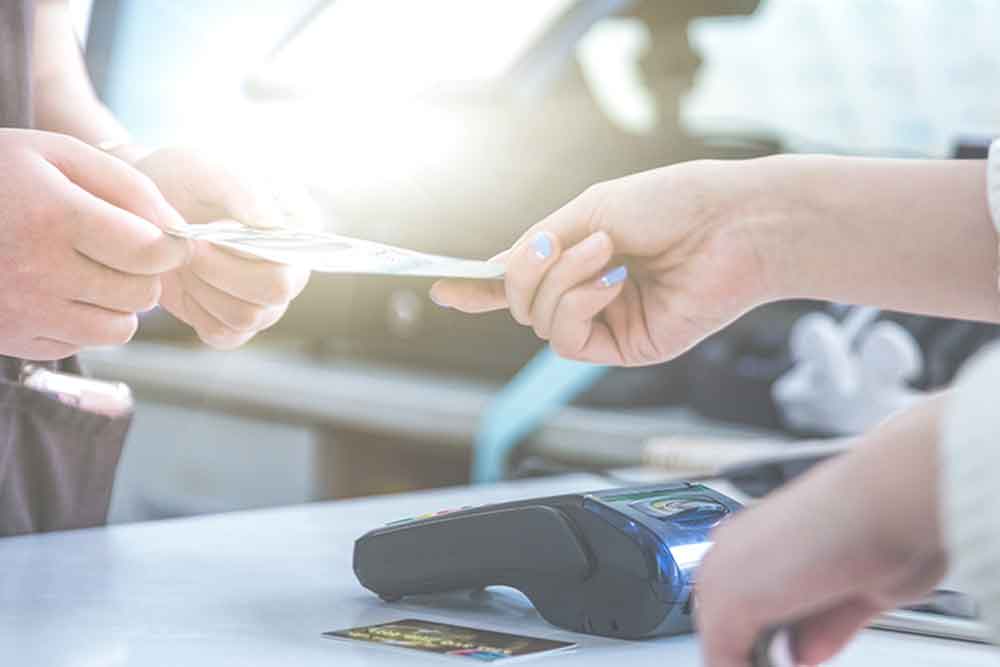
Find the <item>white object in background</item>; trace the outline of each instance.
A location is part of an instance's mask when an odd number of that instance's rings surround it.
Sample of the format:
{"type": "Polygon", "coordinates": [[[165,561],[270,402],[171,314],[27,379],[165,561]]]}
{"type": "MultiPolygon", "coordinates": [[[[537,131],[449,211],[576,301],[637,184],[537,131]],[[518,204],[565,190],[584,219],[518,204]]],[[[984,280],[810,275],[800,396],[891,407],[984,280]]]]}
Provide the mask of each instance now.
{"type": "Polygon", "coordinates": [[[693,47],[705,60],[696,85],[683,104],[682,116],[688,129],[697,134],[764,133],[778,137],[785,147],[799,152],[831,152],[947,156],[959,134],[994,136],[1000,132],[1000,97],[996,84],[1000,63],[1000,50],[995,48],[995,28],[1000,17],[1000,4],[992,0],[766,0],[751,17],[705,17],[692,22],[688,33],[693,47]]]}
{"type": "Polygon", "coordinates": [[[787,426],[800,430],[840,435],[852,435],[862,432],[918,399],[921,395],[908,384],[922,372],[923,359],[916,341],[902,326],[890,321],[874,322],[879,312],[871,308],[854,308],[842,323],[824,313],[810,313],[799,320],[791,330],[789,344],[794,366],[773,384],[772,393],[782,418],[787,426]]]}
{"type": "Polygon", "coordinates": [[[644,80],[640,65],[641,58],[649,48],[651,38],[648,26],[637,18],[607,18],[595,24],[578,43],[576,53],[583,77],[596,102],[611,122],[624,132],[637,135],[650,134],[659,123],[659,109],[655,97],[644,80]]]}

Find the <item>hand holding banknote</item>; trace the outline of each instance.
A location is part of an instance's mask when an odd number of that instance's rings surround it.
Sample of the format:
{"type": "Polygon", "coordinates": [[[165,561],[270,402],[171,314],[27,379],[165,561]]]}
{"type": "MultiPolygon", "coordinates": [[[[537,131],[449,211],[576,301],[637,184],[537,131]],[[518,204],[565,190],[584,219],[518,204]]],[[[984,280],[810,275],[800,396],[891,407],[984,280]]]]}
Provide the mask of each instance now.
{"type": "Polygon", "coordinates": [[[175,271],[188,259],[189,243],[163,234],[161,228],[183,225],[183,221],[148,179],[127,165],[78,140],[60,134],[0,128],[0,266],[4,272],[0,285],[0,354],[41,361],[68,357],[87,346],[123,344],[131,338],[137,327],[136,313],[155,307],[160,297],[162,273],[175,271]]]}
{"type": "MultiPolygon", "coordinates": [[[[238,347],[280,319],[290,303],[306,286],[310,272],[307,267],[272,262],[202,241],[194,241],[191,262],[163,276],[161,305],[175,316],[193,327],[204,342],[221,349],[238,347]]],[[[165,148],[136,160],[133,165],[152,179],[170,204],[193,226],[220,220],[234,220],[250,227],[264,229],[301,229],[319,226],[319,215],[314,205],[304,193],[270,178],[241,172],[204,156],[197,151],[181,148],[165,148]]]]}
{"type": "Polygon", "coordinates": [[[739,208],[753,206],[755,181],[732,166],[709,162],[693,162],[642,173],[596,185],[527,231],[513,247],[498,257],[506,266],[505,283],[445,280],[433,286],[432,297],[437,303],[467,312],[484,312],[507,307],[516,321],[530,327],[562,357],[595,363],[633,366],[660,362],[673,358],[751,308],[773,297],[755,247],[752,230],[739,208]]]}

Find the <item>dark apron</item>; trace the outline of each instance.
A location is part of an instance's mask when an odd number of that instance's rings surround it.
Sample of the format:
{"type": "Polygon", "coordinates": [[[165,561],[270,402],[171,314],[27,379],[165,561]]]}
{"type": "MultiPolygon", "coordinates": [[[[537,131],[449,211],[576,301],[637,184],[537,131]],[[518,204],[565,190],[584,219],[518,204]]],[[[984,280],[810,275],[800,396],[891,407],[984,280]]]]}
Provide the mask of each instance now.
{"type": "MultiPolygon", "coordinates": [[[[0,536],[95,526],[105,523],[116,469],[131,417],[109,417],[88,412],[66,404],[50,395],[24,386],[18,382],[22,361],[0,356],[0,536]]],[[[60,372],[79,373],[80,369],[75,359],[45,365],[60,372]]]]}
{"type": "MultiPolygon", "coordinates": [[[[93,414],[65,404],[50,395],[23,386],[18,382],[23,361],[0,356],[0,536],[95,526],[105,522],[116,468],[131,418],[114,418],[93,414]]],[[[26,128],[31,126],[30,45],[33,9],[31,0],[0,0],[0,127],[26,128]]],[[[80,369],[75,359],[43,365],[60,372],[79,373],[80,369]]]]}
{"type": "Polygon", "coordinates": [[[0,127],[30,127],[32,119],[30,68],[30,40],[33,18],[33,0],[0,0],[0,127]]]}

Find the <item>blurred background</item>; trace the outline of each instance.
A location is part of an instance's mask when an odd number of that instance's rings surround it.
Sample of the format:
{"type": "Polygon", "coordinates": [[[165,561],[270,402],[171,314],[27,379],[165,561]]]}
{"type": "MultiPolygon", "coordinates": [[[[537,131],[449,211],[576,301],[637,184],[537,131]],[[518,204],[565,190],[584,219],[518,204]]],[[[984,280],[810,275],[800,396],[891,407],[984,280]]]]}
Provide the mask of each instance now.
{"type": "MultiPolygon", "coordinates": [[[[789,151],[908,157],[980,157],[1000,126],[1000,57],[988,31],[1000,17],[1000,3],[990,0],[465,0],[76,0],[77,23],[97,92],[144,144],[190,143],[237,162],[261,162],[306,185],[325,211],[328,227],[337,232],[436,253],[486,259],[511,243],[525,228],[593,183],[670,163],[699,158],[744,158],[789,151]]],[[[128,381],[140,401],[111,506],[113,522],[168,517],[580,470],[701,470],[786,441],[851,434],[900,404],[947,382],[964,359],[997,334],[994,327],[798,301],[760,309],[674,362],[650,368],[612,371],[558,361],[505,314],[468,317],[436,308],[427,298],[428,280],[316,275],[282,323],[237,353],[209,352],[164,312],[146,317],[137,340],[122,350],[94,350],[83,359],[96,375],[128,381]],[[842,346],[875,377],[862,389],[843,390],[823,345],[842,346]],[[811,336],[827,341],[818,346],[793,344],[811,336]]]]}

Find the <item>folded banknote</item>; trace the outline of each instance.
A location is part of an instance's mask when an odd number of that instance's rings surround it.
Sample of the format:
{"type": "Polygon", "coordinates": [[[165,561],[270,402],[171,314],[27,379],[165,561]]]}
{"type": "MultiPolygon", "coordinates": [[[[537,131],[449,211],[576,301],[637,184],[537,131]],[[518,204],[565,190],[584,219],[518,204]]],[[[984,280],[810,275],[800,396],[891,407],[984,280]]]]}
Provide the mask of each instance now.
{"type": "Polygon", "coordinates": [[[249,227],[237,222],[224,221],[166,230],[172,235],[211,243],[270,261],[297,266],[320,272],[481,279],[494,279],[504,276],[504,266],[498,263],[464,259],[428,254],[327,232],[289,229],[263,229],[249,227]]]}

